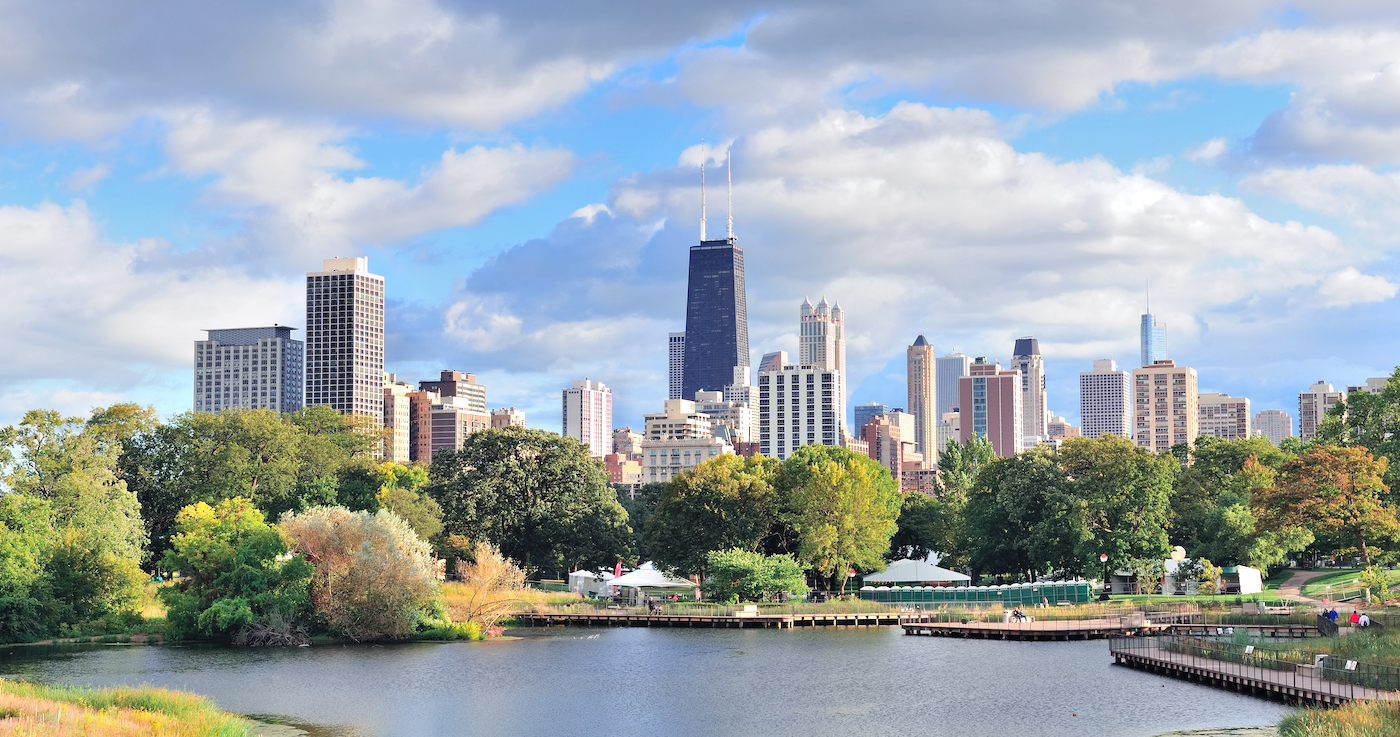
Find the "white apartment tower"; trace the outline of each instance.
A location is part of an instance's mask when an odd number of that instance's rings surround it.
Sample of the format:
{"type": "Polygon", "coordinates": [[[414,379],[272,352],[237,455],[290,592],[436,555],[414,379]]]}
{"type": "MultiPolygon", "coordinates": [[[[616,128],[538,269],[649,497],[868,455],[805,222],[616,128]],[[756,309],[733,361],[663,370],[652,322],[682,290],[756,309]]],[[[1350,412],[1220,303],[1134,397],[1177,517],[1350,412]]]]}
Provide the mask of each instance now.
{"type": "Polygon", "coordinates": [[[1036,337],[1024,337],[1016,340],[1010,368],[1021,372],[1022,440],[1026,450],[1049,438],[1048,423],[1049,416],[1044,365],[1036,337]]]}
{"type": "Polygon", "coordinates": [[[1330,383],[1320,380],[1299,395],[1299,438],[1305,442],[1314,438],[1328,409],[1346,399],[1346,391],[1335,391],[1330,383]]]}
{"type": "Polygon", "coordinates": [[[1132,437],[1133,418],[1132,413],[1132,380],[1129,372],[1119,370],[1115,361],[1111,359],[1094,360],[1092,372],[1080,372],[1081,422],[1082,437],[1094,438],[1107,433],[1127,438],[1132,437]]]}
{"type": "Polygon", "coordinates": [[[1252,417],[1249,398],[1234,398],[1227,394],[1217,393],[1200,393],[1198,397],[1199,429],[1201,435],[1227,440],[1245,439],[1252,436],[1252,417]]]}
{"type": "Polygon", "coordinates": [[[1199,433],[1199,414],[1197,402],[1197,375],[1194,369],[1175,365],[1171,359],[1156,360],[1153,365],[1133,370],[1134,421],[1134,445],[1159,453],[1166,452],[1176,443],[1193,443],[1199,433]]]}
{"type": "Polygon", "coordinates": [[[969,375],[972,358],[959,352],[955,349],[936,360],[935,379],[936,377],[935,406],[936,417],[941,421],[944,415],[952,411],[959,404],[959,378],[969,375]]]}
{"type": "Polygon", "coordinates": [[[601,458],[611,453],[612,439],[612,394],[604,384],[586,379],[573,382],[573,386],[562,391],[562,434],[576,439],[588,446],[592,457],[601,458]]]}
{"type": "Polygon", "coordinates": [[[271,327],[207,330],[207,340],[195,341],[193,410],[197,413],[241,409],[269,409],[281,412],[290,412],[302,409],[303,343],[290,337],[293,328],[280,326],[271,327]]]}
{"type": "Polygon", "coordinates": [[[937,450],[934,446],[937,423],[937,371],[934,347],[921,333],[906,351],[907,407],[915,422],[912,435],[906,434],[902,439],[913,441],[915,450],[923,455],[925,468],[931,468],[937,461],[937,450]]]}
{"type": "Polygon", "coordinates": [[[307,273],[306,281],[306,405],[330,405],[343,414],[372,418],[377,423],[382,421],[384,368],[384,278],[368,273],[368,257],[324,259],[323,271],[307,273]]]}
{"type": "Polygon", "coordinates": [[[800,310],[799,365],[808,365],[838,372],[843,383],[846,367],[846,344],[844,336],[844,314],[838,302],[829,306],[824,296],[815,308],[805,298],[800,310]]]}
{"type": "Polygon", "coordinates": [[[686,333],[682,331],[668,333],[668,371],[669,386],[668,399],[682,399],[683,375],[685,351],[685,341],[686,333]]]}
{"type": "Polygon", "coordinates": [[[384,459],[407,465],[411,460],[410,428],[411,420],[411,401],[409,395],[415,388],[410,384],[398,381],[396,374],[390,373],[385,376],[383,392],[383,422],[387,436],[382,452],[384,459]]]}
{"type": "Polygon", "coordinates": [[[1293,428],[1292,417],[1284,411],[1271,409],[1272,410],[1262,410],[1253,417],[1253,428],[1255,433],[1267,438],[1276,447],[1284,438],[1293,436],[1293,428]]]}
{"type": "Polygon", "coordinates": [[[760,452],[765,456],[783,459],[803,445],[815,444],[838,446],[843,444],[845,408],[840,371],[808,364],[785,365],[778,369],[769,364],[758,375],[759,403],[759,434],[760,452]]]}

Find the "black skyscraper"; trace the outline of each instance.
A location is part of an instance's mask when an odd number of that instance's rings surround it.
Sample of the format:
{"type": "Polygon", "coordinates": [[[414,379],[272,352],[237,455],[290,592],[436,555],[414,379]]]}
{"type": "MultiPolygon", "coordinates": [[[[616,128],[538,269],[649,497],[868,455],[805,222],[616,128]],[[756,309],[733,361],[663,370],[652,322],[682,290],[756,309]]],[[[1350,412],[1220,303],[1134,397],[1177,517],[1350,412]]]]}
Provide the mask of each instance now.
{"type": "Polygon", "coordinates": [[[733,381],[733,367],[749,365],[749,351],[743,250],[731,236],[721,240],[705,240],[690,249],[688,294],[684,362],[682,382],[682,398],[694,401],[696,392],[702,390],[721,390],[733,381]]]}

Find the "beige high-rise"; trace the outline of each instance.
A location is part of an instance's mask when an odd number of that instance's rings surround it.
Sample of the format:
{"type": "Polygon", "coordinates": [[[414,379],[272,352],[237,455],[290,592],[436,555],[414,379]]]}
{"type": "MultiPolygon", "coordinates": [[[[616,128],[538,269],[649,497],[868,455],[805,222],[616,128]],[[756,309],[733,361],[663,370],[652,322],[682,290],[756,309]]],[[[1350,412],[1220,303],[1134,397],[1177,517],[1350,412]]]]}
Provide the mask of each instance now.
{"type": "Polygon", "coordinates": [[[1249,399],[1218,393],[1200,393],[1198,397],[1200,434],[1225,440],[1244,439],[1253,436],[1252,419],[1249,399]]]}
{"type": "Polygon", "coordinates": [[[1314,438],[1329,408],[1346,400],[1346,391],[1336,391],[1330,383],[1320,380],[1299,395],[1299,438],[1305,442],[1314,438]]]}
{"type": "Polygon", "coordinates": [[[1014,354],[1011,360],[1011,368],[1021,371],[1022,411],[1022,433],[1023,449],[1030,449],[1049,438],[1048,422],[1049,416],[1044,365],[1036,337],[1026,337],[1015,340],[1014,354]]]}
{"type": "Polygon", "coordinates": [[[906,351],[907,369],[907,410],[915,419],[914,449],[923,455],[923,468],[930,468],[937,462],[938,452],[935,441],[938,418],[936,414],[936,365],[934,348],[921,333],[906,351]]]}
{"type": "Polygon", "coordinates": [[[1199,434],[1199,411],[1197,391],[1197,374],[1193,368],[1176,366],[1173,360],[1157,360],[1152,366],[1133,369],[1134,444],[1158,453],[1167,452],[1176,443],[1192,443],[1199,434]]]}
{"type": "Polygon", "coordinates": [[[844,314],[838,302],[829,306],[824,296],[815,308],[807,299],[800,307],[800,316],[799,364],[840,372],[842,384],[842,396],[845,396],[846,344],[844,337],[844,314]]]}
{"type": "Polygon", "coordinates": [[[405,464],[411,462],[410,428],[411,418],[411,404],[409,396],[414,390],[413,385],[397,380],[396,374],[386,373],[383,390],[383,424],[387,431],[381,455],[385,459],[405,464]]]}

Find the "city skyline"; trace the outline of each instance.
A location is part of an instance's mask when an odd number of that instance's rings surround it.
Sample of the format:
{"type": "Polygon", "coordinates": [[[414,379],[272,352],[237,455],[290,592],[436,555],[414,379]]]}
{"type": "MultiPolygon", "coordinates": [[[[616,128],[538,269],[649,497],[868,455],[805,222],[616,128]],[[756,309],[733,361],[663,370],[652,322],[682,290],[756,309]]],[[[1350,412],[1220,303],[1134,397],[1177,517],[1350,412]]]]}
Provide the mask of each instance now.
{"type": "Polygon", "coordinates": [[[848,314],[847,400],[898,405],[905,394],[903,349],[914,336],[1005,361],[1015,337],[1037,335],[1046,365],[1048,408],[1076,423],[1077,375],[1100,357],[1134,365],[1145,282],[1152,286],[1151,312],[1169,327],[1170,357],[1198,369],[1202,391],[1249,397],[1254,408],[1296,411],[1296,393],[1320,377],[1340,387],[1391,373],[1396,359],[1386,351],[1400,275],[1389,205],[1400,113],[1359,104],[1386,96],[1388,45],[1374,40],[1400,25],[1400,11],[1365,7],[1213,6],[1199,17],[1175,5],[1109,18],[1072,6],[1046,5],[1028,13],[946,7],[896,20],[853,7],[731,6],[660,10],[644,34],[619,10],[599,8],[588,18],[607,34],[563,33],[582,21],[574,8],[528,22],[520,8],[459,9],[427,0],[411,12],[376,17],[369,6],[327,4],[298,15],[265,5],[211,24],[212,6],[189,6],[156,17],[148,6],[115,6],[97,21],[21,4],[10,12],[28,40],[1,86],[7,185],[0,197],[0,247],[13,265],[0,279],[0,306],[15,328],[0,366],[0,423],[38,406],[73,414],[122,399],[153,404],[163,416],[189,409],[189,347],[209,326],[299,325],[301,275],[323,258],[363,254],[386,279],[386,368],[418,380],[449,366],[476,373],[498,399],[556,430],[551,396],[580,376],[599,377],[617,392],[619,421],[634,422],[667,394],[666,334],[684,329],[687,251],[696,241],[700,161],[723,167],[733,152],[733,211],[746,252],[750,361],[772,349],[799,350],[790,308],[805,295],[838,294],[848,314]],[[179,49],[182,71],[134,49],[179,49]],[[253,64],[232,38],[268,38],[253,64]],[[390,56],[413,64],[348,63],[390,56]]]}

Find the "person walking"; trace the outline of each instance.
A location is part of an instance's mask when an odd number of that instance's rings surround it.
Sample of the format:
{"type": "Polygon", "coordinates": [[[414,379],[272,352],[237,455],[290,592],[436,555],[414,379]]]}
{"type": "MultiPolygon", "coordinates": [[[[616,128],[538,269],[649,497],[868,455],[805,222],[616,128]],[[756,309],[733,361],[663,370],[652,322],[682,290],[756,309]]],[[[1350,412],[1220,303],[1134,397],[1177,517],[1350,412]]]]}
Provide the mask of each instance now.
{"type": "Polygon", "coordinates": [[[1330,621],[1335,624],[1339,620],[1339,615],[1334,606],[1327,612],[1327,616],[1330,621]]]}

